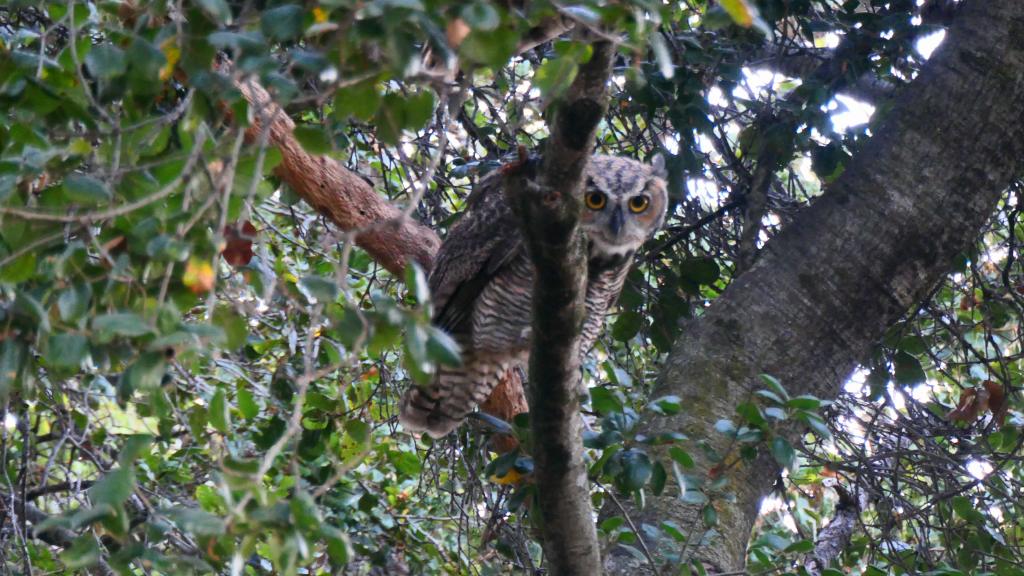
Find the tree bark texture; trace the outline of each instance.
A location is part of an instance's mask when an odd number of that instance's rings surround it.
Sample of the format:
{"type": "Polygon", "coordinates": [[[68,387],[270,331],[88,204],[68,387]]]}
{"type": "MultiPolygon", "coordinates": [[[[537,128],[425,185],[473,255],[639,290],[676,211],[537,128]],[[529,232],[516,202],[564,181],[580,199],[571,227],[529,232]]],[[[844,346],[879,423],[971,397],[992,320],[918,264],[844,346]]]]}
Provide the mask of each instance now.
{"type": "Polygon", "coordinates": [[[815,543],[813,552],[809,554],[804,563],[804,568],[810,576],[820,576],[825,569],[830,567],[832,562],[838,559],[849,544],[859,525],[860,513],[867,504],[868,499],[864,493],[850,493],[838,485],[839,499],[835,512],[828,524],[818,534],[815,543]]]}
{"type": "Polygon", "coordinates": [[[506,188],[521,219],[538,281],[533,286],[533,321],[528,390],[535,470],[536,499],[546,563],[552,575],[590,575],[601,573],[601,561],[590,499],[590,485],[583,456],[582,423],[578,413],[581,390],[580,346],[586,294],[586,244],[580,225],[584,172],[595,142],[596,129],[608,106],[607,86],[615,49],[611,42],[594,42],[592,57],[580,70],[563,101],[557,103],[538,181],[528,177],[526,168],[510,171],[506,188]]]}
{"type": "Polygon", "coordinates": [[[299,196],[344,231],[356,231],[355,243],[365,250],[386,269],[401,278],[408,261],[414,261],[429,270],[433,258],[440,245],[440,239],[434,231],[407,216],[397,207],[375,192],[370,184],[329,157],[307,153],[293,135],[295,124],[272,99],[264,88],[253,80],[240,80],[235,83],[254,111],[252,125],[248,131],[250,136],[257,137],[269,122],[269,142],[281,151],[283,161],[275,170],[275,174],[290,185],[299,196]]]}
{"type": "MultiPolygon", "coordinates": [[[[667,361],[653,395],[678,394],[687,409],[675,416],[649,419],[642,428],[648,436],[675,430],[703,440],[724,455],[730,440],[714,431],[715,422],[735,416],[735,408],[763,386],[758,375],[765,373],[778,377],[790,393],[832,398],[887,327],[929,292],[950,268],[953,258],[970,244],[993,211],[1002,192],[1024,165],[1024,3],[1017,0],[974,0],[962,7],[944,42],[919,77],[897,96],[892,109],[876,122],[875,134],[826,193],[766,246],[753,268],[738,278],[704,315],[685,326],[667,361]]],[[[761,501],[779,474],[770,455],[751,463],[742,463],[725,471],[735,501],[715,500],[719,534],[694,553],[712,572],[743,569],[747,544],[761,501]]],[[[631,515],[656,527],[664,519],[697,528],[690,542],[690,552],[703,531],[700,507],[683,503],[675,487],[631,515]]],[[[637,574],[637,566],[621,555],[608,560],[610,573],[637,574]]],[[[690,451],[697,461],[696,477],[705,477],[712,464],[699,449],[690,451]]],[[[801,430],[789,429],[789,437],[799,437],[801,430]]]]}

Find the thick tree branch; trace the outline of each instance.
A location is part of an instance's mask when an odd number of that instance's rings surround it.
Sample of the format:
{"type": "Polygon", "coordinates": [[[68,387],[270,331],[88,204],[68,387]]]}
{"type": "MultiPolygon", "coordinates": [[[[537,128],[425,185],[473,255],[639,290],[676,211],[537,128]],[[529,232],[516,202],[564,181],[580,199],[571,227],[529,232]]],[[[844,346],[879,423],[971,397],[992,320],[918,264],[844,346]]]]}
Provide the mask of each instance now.
{"type": "Polygon", "coordinates": [[[600,553],[593,520],[587,471],[583,458],[582,423],[579,417],[581,329],[585,311],[586,245],[579,225],[584,171],[594,145],[597,125],[604,116],[608,104],[607,84],[616,47],[602,40],[593,44],[593,56],[580,70],[565,99],[557,105],[538,183],[523,168],[511,170],[506,188],[522,220],[536,274],[533,296],[533,324],[528,397],[533,438],[537,439],[533,448],[538,504],[545,554],[552,575],[591,575],[600,573],[600,553]]]}
{"type": "Polygon", "coordinates": [[[839,500],[835,512],[828,525],[820,531],[816,540],[814,550],[805,561],[804,567],[811,576],[818,576],[836,560],[849,544],[858,525],[860,512],[863,508],[863,503],[866,499],[863,494],[852,494],[837,484],[836,489],[839,494],[839,500]]]}
{"type": "MultiPolygon", "coordinates": [[[[767,245],[757,263],[736,281],[701,318],[689,325],[675,345],[653,395],[678,394],[689,409],[675,416],[647,421],[642,432],[651,437],[668,430],[708,438],[710,447],[726,453],[729,440],[712,432],[716,420],[733,417],[735,408],[761,386],[758,375],[766,372],[779,378],[792,394],[811,394],[830,399],[889,324],[920,299],[946,274],[955,255],[967,247],[993,210],[1003,189],[1021,172],[1024,153],[1024,6],[1017,0],[973,0],[960,10],[947,38],[917,79],[899,94],[892,109],[877,126],[875,134],[824,196],[767,245]]],[[[740,570],[761,497],[767,493],[778,471],[773,460],[766,455],[753,462],[742,462],[728,471],[734,501],[717,500],[719,537],[695,554],[712,570],[740,570]]],[[[645,521],[670,519],[682,525],[701,528],[700,509],[678,500],[678,492],[669,489],[663,497],[652,499],[640,514],[645,521]]],[[[697,476],[706,474],[711,465],[702,452],[692,451],[698,462],[697,476]]],[[[637,573],[614,562],[617,573],[637,573]]]]}
{"type": "Polygon", "coordinates": [[[295,124],[272,99],[264,88],[251,79],[236,81],[237,86],[254,111],[250,136],[256,137],[268,125],[270,143],[280,149],[283,160],[274,173],[287,183],[300,197],[344,231],[357,231],[356,243],[390,272],[401,275],[407,263],[412,259],[428,270],[441,241],[434,231],[410,218],[401,210],[376,193],[367,182],[329,157],[309,154],[303,149],[293,133],[295,124]]]}

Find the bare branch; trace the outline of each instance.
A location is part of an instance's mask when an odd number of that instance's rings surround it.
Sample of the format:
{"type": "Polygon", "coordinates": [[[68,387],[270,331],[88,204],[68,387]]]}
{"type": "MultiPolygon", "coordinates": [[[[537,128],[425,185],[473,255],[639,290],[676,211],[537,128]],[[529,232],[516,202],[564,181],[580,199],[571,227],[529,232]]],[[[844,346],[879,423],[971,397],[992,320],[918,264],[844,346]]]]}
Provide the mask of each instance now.
{"type": "Polygon", "coordinates": [[[545,554],[552,574],[600,574],[600,554],[594,525],[582,443],[582,423],[579,417],[581,328],[584,315],[586,271],[585,242],[579,224],[584,169],[593,149],[596,129],[608,106],[607,84],[615,51],[614,45],[603,40],[593,43],[593,56],[580,70],[564,101],[559,102],[551,125],[551,137],[545,153],[538,184],[529,177],[527,168],[511,168],[506,189],[522,220],[537,278],[533,290],[533,323],[528,396],[533,437],[544,441],[534,445],[535,474],[545,554]]]}

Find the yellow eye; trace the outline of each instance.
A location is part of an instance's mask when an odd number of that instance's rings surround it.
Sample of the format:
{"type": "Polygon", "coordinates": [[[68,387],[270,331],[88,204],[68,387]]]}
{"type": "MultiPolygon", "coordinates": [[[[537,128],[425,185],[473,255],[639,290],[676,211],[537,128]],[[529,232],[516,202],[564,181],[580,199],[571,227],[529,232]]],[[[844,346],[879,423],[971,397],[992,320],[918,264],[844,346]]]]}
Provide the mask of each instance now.
{"type": "Polygon", "coordinates": [[[649,197],[640,195],[642,196],[635,196],[630,199],[628,203],[629,208],[631,212],[636,213],[640,213],[646,210],[649,204],[649,197]]]}
{"type": "Polygon", "coordinates": [[[604,208],[606,204],[607,198],[603,192],[588,192],[585,197],[585,202],[588,208],[592,210],[600,210],[604,208]]]}

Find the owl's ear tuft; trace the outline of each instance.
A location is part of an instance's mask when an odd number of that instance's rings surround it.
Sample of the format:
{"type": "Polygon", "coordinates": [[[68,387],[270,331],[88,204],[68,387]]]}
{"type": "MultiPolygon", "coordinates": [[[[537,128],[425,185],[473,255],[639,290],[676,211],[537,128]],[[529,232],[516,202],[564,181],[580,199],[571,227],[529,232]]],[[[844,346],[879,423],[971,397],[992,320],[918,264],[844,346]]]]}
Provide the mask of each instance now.
{"type": "Polygon", "coordinates": [[[663,179],[667,179],[668,175],[665,156],[660,152],[655,154],[651,160],[651,171],[652,175],[663,179]]]}

